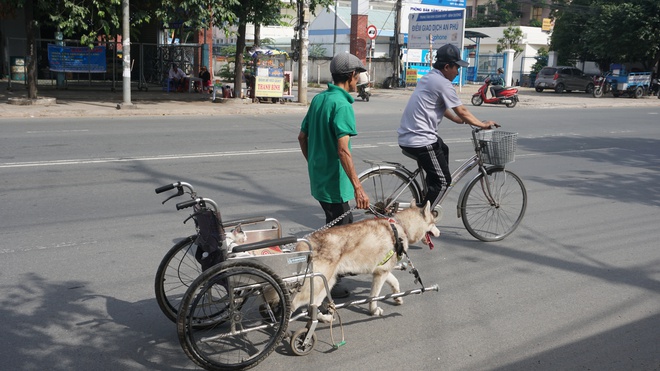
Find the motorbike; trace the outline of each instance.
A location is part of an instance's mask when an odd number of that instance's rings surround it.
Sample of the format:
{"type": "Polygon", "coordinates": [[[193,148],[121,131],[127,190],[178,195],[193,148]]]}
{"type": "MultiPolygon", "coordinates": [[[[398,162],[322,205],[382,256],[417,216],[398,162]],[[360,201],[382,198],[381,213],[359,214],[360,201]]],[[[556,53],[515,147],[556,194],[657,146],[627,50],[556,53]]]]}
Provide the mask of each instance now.
{"type": "Polygon", "coordinates": [[[611,83],[608,79],[612,72],[608,71],[605,75],[599,76],[594,76],[594,89],[592,93],[595,98],[599,98],[608,93],[612,90],[611,83]]]}
{"type": "Polygon", "coordinates": [[[369,83],[365,83],[367,84],[361,84],[357,85],[358,98],[362,98],[363,101],[369,102],[369,101],[371,94],[371,88],[369,87],[369,83]]]}
{"type": "Polygon", "coordinates": [[[518,95],[518,89],[514,87],[505,87],[497,93],[495,97],[488,97],[489,93],[489,87],[491,80],[489,76],[484,82],[484,83],[472,97],[472,105],[479,106],[484,103],[489,104],[505,104],[509,108],[515,107],[519,100],[518,95]]]}

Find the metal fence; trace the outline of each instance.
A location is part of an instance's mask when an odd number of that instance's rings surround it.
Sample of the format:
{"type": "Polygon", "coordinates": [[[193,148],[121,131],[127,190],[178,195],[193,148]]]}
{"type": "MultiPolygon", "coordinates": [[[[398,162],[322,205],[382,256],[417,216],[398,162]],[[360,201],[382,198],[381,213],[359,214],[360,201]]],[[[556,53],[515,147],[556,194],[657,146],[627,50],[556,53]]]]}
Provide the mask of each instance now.
{"type": "Polygon", "coordinates": [[[489,76],[496,73],[498,67],[503,67],[505,63],[503,54],[479,54],[478,64],[476,67],[476,74],[473,73],[474,79],[470,81],[478,82],[482,82],[489,76]]]}
{"type": "MultiPolygon", "coordinates": [[[[195,77],[201,65],[201,44],[166,44],[144,43],[131,43],[131,82],[137,85],[138,89],[160,88],[167,77],[170,68],[173,62],[187,74],[195,77]]],[[[95,87],[107,87],[114,91],[122,86],[123,77],[122,43],[115,41],[100,42],[96,45],[105,46],[106,53],[105,57],[106,67],[105,72],[59,72],[51,71],[48,55],[48,44],[67,46],[81,46],[78,40],[35,39],[37,74],[37,85],[56,85],[63,88],[82,86],[95,87]]],[[[26,50],[25,46],[28,41],[24,38],[8,38],[7,43],[12,50],[26,50]]],[[[25,84],[26,79],[23,75],[11,73],[8,76],[10,87],[13,83],[25,84]]],[[[27,60],[26,56],[12,56],[5,62],[9,67],[14,60],[27,60]]]]}

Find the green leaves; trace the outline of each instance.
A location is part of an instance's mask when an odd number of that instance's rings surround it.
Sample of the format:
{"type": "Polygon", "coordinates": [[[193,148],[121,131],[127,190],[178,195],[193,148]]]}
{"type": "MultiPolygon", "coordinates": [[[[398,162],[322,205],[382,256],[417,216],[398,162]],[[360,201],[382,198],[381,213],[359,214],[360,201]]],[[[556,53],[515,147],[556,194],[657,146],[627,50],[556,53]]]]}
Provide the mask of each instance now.
{"type": "Polygon", "coordinates": [[[519,27],[515,27],[511,26],[504,30],[503,31],[503,38],[498,38],[497,52],[500,53],[506,49],[510,49],[514,50],[516,55],[523,51],[523,47],[520,46],[520,42],[522,41],[523,33],[519,27]]]}
{"type": "Polygon", "coordinates": [[[610,63],[642,62],[648,71],[660,58],[660,3],[656,0],[630,0],[626,1],[606,0],[576,0],[558,9],[550,50],[559,52],[560,63],[566,63],[572,60],[597,60],[602,68],[607,69],[610,63]]]}

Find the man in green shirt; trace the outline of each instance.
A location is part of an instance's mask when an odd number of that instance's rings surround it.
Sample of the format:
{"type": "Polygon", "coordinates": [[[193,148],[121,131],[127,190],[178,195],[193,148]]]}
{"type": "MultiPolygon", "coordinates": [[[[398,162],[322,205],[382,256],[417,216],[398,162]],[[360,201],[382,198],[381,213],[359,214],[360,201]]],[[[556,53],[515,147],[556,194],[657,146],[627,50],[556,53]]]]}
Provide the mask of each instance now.
{"type": "MultiPolygon", "coordinates": [[[[354,167],[351,152],[350,137],[357,135],[353,106],[354,98],[348,93],[355,92],[360,72],[367,71],[362,62],[354,55],[347,53],[339,53],[331,60],[330,69],[334,84],[328,84],[328,89],[314,97],[303,121],[298,138],[302,152],[307,161],[312,196],[319,202],[325,213],[327,223],[331,222],[350,210],[348,201],[355,199],[358,208],[365,209],[369,207],[369,199],[362,187],[354,167]]],[[[348,213],[336,225],[350,224],[353,219],[352,213],[348,213]]],[[[342,295],[336,285],[332,292],[333,297],[349,296],[347,291],[342,295]]]]}

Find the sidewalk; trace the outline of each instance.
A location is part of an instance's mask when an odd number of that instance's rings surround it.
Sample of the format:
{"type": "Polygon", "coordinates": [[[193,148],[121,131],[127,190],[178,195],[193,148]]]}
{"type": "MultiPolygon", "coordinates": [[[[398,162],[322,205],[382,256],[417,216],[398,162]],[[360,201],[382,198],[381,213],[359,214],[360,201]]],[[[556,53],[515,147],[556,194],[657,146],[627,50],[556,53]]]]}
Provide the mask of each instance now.
{"type": "MultiPolygon", "coordinates": [[[[307,107],[296,102],[276,103],[253,103],[248,99],[232,99],[211,101],[211,94],[163,92],[159,87],[139,91],[134,84],[131,93],[131,106],[123,105],[123,92],[120,83],[114,92],[110,86],[71,86],[67,89],[58,89],[53,85],[39,85],[38,96],[54,104],[17,105],[8,103],[11,98],[27,98],[27,91],[24,84],[13,83],[10,91],[6,80],[0,80],[0,118],[41,117],[107,117],[130,116],[213,116],[243,114],[262,115],[299,112],[305,114],[307,107]]],[[[604,97],[597,99],[584,93],[574,93],[556,94],[552,92],[536,93],[533,88],[519,88],[520,101],[514,110],[534,108],[588,108],[611,107],[652,106],[660,107],[660,100],[655,97],[644,97],[640,99],[604,97]]],[[[412,94],[413,88],[400,88],[398,89],[372,89],[372,101],[379,99],[406,99],[412,94]]],[[[467,85],[459,88],[459,95],[466,107],[473,107],[470,102],[472,94],[477,91],[479,85],[467,85]]],[[[308,101],[325,87],[317,88],[308,87],[308,101]]],[[[297,93],[294,88],[294,94],[297,100],[297,93]]]]}
{"type": "Polygon", "coordinates": [[[39,85],[38,90],[39,104],[26,105],[8,104],[10,99],[27,98],[27,90],[24,84],[12,83],[12,90],[7,90],[8,84],[6,80],[0,80],[0,117],[104,117],[127,116],[189,116],[245,114],[269,114],[295,110],[305,111],[307,108],[297,103],[276,104],[254,103],[247,99],[233,99],[212,101],[212,95],[207,93],[190,93],[164,92],[159,86],[151,87],[147,90],[138,90],[134,83],[131,92],[131,106],[123,105],[123,91],[120,83],[113,92],[110,86],[70,86],[66,89],[58,89],[53,85],[39,85]]]}

